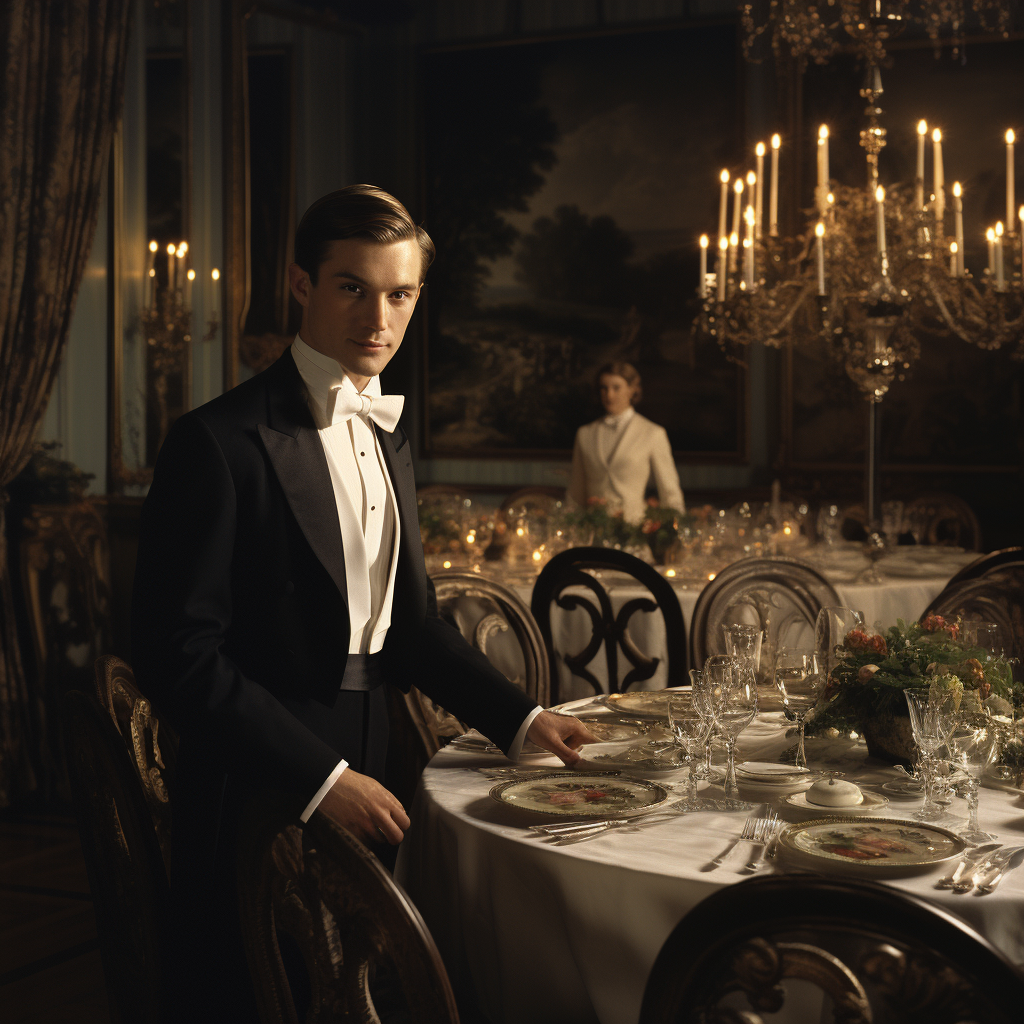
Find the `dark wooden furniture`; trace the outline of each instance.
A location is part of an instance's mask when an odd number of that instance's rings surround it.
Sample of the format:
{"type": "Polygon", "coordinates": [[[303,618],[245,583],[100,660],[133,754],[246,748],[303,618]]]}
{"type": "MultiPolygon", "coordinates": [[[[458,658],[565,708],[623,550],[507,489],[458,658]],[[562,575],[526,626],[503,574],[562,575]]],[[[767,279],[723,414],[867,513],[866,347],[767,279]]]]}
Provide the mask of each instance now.
{"type": "Polygon", "coordinates": [[[93,897],[109,1002],[116,1022],[158,1022],[160,982],[166,952],[169,890],[168,879],[150,812],[139,781],[126,755],[123,739],[96,697],[72,690],[63,699],[65,746],[78,819],[81,842],[93,897]]]}
{"type": "Polygon", "coordinates": [[[261,1022],[342,1021],[376,1024],[381,1020],[401,1019],[420,1024],[458,1024],[458,1014],[445,969],[432,938],[416,908],[374,856],[348,832],[317,816],[300,829],[286,800],[260,799],[243,819],[239,848],[239,891],[242,931],[261,1022]],[[280,948],[282,934],[301,952],[301,963],[289,963],[290,977],[280,948]],[[308,977],[299,983],[309,1006],[301,1017],[297,1007],[295,975],[303,966],[308,977]]]}
{"type": "Polygon", "coordinates": [[[1006,1024],[1019,1020],[1024,1000],[1024,977],[994,946],[958,918],[916,896],[871,882],[830,880],[809,874],[757,878],[724,888],[703,901],[681,920],[665,943],[648,977],[639,1024],[761,1024],[764,1013],[774,1013],[786,1006],[786,979],[809,982],[832,998],[833,1020],[847,1024],[946,1024],[973,1021],[1006,1024]]]}
{"type": "Polygon", "coordinates": [[[573,675],[586,680],[596,693],[602,693],[601,683],[586,667],[603,646],[607,666],[608,692],[620,692],[653,676],[662,659],[649,657],[639,649],[629,634],[629,623],[634,614],[660,612],[665,622],[668,686],[683,685],[686,681],[686,649],[685,626],[679,603],[671,587],[655,569],[635,556],[622,551],[598,547],[580,547],[556,554],[542,570],[533,589],[531,608],[542,634],[550,667],[552,703],[559,704],[558,667],[560,662],[568,666],[573,675]],[[554,645],[551,626],[551,603],[565,610],[584,609],[591,620],[591,637],[583,649],[574,653],[558,652],[554,645]],[[632,598],[615,614],[609,595],[594,571],[626,574],[647,589],[651,596],[632,598]],[[620,649],[632,667],[620,680],[618,657],[620,649]],[[589,591],[588,595],[566,592],[581,587],[589,591]]]}
{"type": "Polygon", "coordinates": [[[807,624],[812,638],[815,621],[821,607],[838,606],[842,603],[833,587],[813,567],[795,558],[777,556],[764,558],[744,558],[726,567],[701,592],[696,602],[691,623],[690,659],[692,667],[701,667],[708,655],[725,653],[723,624],[755,620],[766,632],[767,642],[774,648],[795,625],[807,624]]]}

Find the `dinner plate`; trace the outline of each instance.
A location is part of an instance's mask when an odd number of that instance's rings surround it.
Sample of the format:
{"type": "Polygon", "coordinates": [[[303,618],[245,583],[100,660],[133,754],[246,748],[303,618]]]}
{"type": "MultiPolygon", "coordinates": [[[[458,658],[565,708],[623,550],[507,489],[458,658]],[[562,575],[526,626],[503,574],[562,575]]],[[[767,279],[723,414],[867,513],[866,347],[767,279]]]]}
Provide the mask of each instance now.
{"type": "Polygon", "coordinates": [[[909,779],[888,781],[880,787],[888,794],[894,798],[908,800],[921,799],[924,794],[924,788],[922,784],[914,780],[909,779]]]}
{"type": "Polygon", "coordinates": [[[869,815],[877,813],[889,803],[888,798],[864,790],[862,803],[850,806],[831,807],[813,803],[808,801],[806,792],[794,793],[785,797],[783,802],[789,806],[802,811],[827,815],[852,816],[864,814],[869,815]]]}
{"type": "Polygon", "coordinates": [[[584,760],[600,770],[614,769],[658,773],[675,773],[686,769],[680,751],[670,742],[647,742],[637,743],[628,741],[591,744],[583,748],[581,752],[584,760]]]}
{"type": "Polygon", "coordinates": [[[691,688],[687,686],[653,691],[630,691],[622,693],[607,694],[599,698],[600,703],[613,710],[640,718],[651,718],[666,719],[668,714],[668,700],[673,695],[689,693],[691,688]]]}
{"type": "Polygon", "coordinates": [[[776,853],[794,864],[816,870],[830,870],[867,877],[888,877],[926,872],[960,856],[968,846],[965,841],[946,829],[910,820],[882,818],[838,817],[824,820],[818,819],[787,827],[780,835],[776,853]]]}
{"type": "Polygon", "coordinates": [[[645,735],[649,727],[642,724],[618,720],[609,715],[602,717],[597,716],[589,717],[583,717],[579,719],[592,734],[596,736],[601,743],[635,740],[645,735]]]}
{"type": "Polygon", "coordinates": [[[751,762],[747,761],[736,766],[736,775],[747,777],[753,780],[774,782],[791,781],[799,781],[801,777],[811,774],[808,768],[774,762],[751,762]]]}
{"type": "Polygon", "coordinates": [[[668,799],[667,791],[656,783],[610,773],[587,772],[583,773],[543,775],[501,783],[489,790],[491,797],[501,803],[526,811],[561,817],[600,817],[605,818],[624,817],[650,810],[668,799]]]}

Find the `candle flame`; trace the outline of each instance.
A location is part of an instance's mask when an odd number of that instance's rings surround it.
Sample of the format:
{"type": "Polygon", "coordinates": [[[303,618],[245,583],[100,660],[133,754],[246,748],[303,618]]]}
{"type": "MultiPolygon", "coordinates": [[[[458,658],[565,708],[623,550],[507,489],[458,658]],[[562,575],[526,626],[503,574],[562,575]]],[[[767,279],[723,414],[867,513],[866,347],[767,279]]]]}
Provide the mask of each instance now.
{"type": "Polygon", "coordinates": [[[187,279],[190,281],[194,281],[196,276],[195,270],[190,268],[187,273],[187,279]]]}
{"type": "Polygon", "coordinates": [[[757,156],[761,157],[765,156],[766,148],[763,142],[758,142],[755,148],[755,152],[757,156]]]}
{"type": "Polygon", "coordinates": [[[666,570],[665,576],[669,578],[674,578],[676,575],[676,571],[670,568],[666,570]]]}
{"type": "Polygon", "coordinates": [[[958,182],[954,182],[953,188],[953,192],[954,196],[959,198],[962,193],[961,183],[957,181],[958,182]]]}
{"type": "Polygon", "coordinates": [[[995,232],[996,236],[1001,238],[1004,233],[1004,227],[1003,222],[997,221],[995,228],[995,232]]]}
{"type": "Polygon", "coordinates": [[[829,136],[829,131],[826,125],[822,124],[819,128],[818,134],[819,138],[819,143],[823,143],[829,136]]]}
{"type": "Polygon", "coordinates": [[[220,272],[218,268],[212,268],[211,274],[212,280],[217,281],[220,279],[220,272]]]}
{"type": "Polygon", "coordinates": [[[751,242],[749,238],[744,238],[742,242],[743,248],[746,249],[751,246],[751,242]]]}
{"type": "Polygon", "coordinates": [[[781,145],[781,139],[780,135],[776,133],[772,135],[771,140],[771,144],[772,148],[778,150],[781,145]]]}
{"type": "Polygon", "coordinates": [[[756,183],[757,177],[755,172],[751,171],[747,173],[746,179],[747,185],[753,187],[756,183]]]}
{"type": "Polygon", "coordinates": [[[724,253],[728,249],[729,245],[729,239],[725,236],[721,236],[719,240],[719,246],[720,250],[724,253]]]}
{"type": "Polygon", "coordinates": [[[743,192],[744,186],[744,182],[742,177],[736,177],[733,187],[737,195],[743,192]]]}
{"type": "Polygon", "coordinates": [[[452,563],[450,561],[446,560],[443,563],[443,568],[447,569],[451,567],[452,563]]]}
{"type": "Polygon", "coordinates": [[[876,188],[875,195],[876,201],[880,203],[884,202],[885,198],[885,189],[880,185],[876,188]]]}
{"type": "Polygon", "coordinates": [[[730,245],[734,247],[738,245],[739,241],[737,232],[730,233],[728,241],[730,245]]]}
{"type": "Polygon", "coordinates": [[[1008,129],[1005,134],[1005,140],[1008,145],[1012,145],[1015,140],[1015,134],[1013,129],[1008,129]]]}
{"type": "Polygon", "coordinates": [[[709,237],[705,234],[700,235],[699,243],[701,248],[706,249],[709,244],[709,237]]]}
{"type": "Polygon", "coordinates": [[[1024,204],[1019,209],[1018,216],[1021,221],[1024,221],[1024,204]]]}
{"type": "Polygon", "coordinates": [[[994,242],[995,238],[995,232],[992,227],[986,230],[986,239],[990,242],[994,242]]]}
{"type": "Polygon", "coordinates": [[[950,250],[951,254],[955,255],[958,251],[958,244],[954,241],[950,243],[950,250]]]}
{"type": "Polygon", "coordinates": [[[158,248],[158,244],[155,240],[151,240],[148,247],[150,252],[155,253],[158,248]]]}
{"type": "Polygon", "coordinates": [[[148,276],[151,277],[155,277],[156,273],[155,269],[150,268],[148,276]]]}
{"type": "Polygon", "coordinates": [[[827,196],[827,202],[830,204],[834,204],[835,198],[833,193],[829,192],[827,196]]]}
{"type": "Polygon", "coordinates": [[[178,250],[180,255],[184,255],[188,250],[188,242],[183,240],[180,244],[178,250]]]}
{"type": "Polygon", "coordinates": [[[932,135],[933,142],[941,142],[942,138],[942,132],[937,128],[933,130],[932,135]]]}
{"type": "Polygon", "coordinates": [[[727,183],[730,179],[730,175],[728,170],[723,169],[720,175],[720,179],[722,183],[727,183]]]}
{"type": "Polygon", "coordinates": [[[166,251],[169,256],[174,255],[175,251],[175,247],[172,242],[167,245],[166,251]]]}
{"type": "Polygon", "coordinates": [[[825,233],[825,227],[823,222],[819,221],[816,225],[815,229],[815,233],[818,238],[822,238],[825,233]]]}
{"type": "Polygon", "coordinates": [[[926,121],[923,119],[918,122],[917,129],[918,134],[922,136],[926,135],[928,130],[926,121]]]}
{"type": "Polygon", "coordinates": [[[753,206],[748,205],[745,212],[744,217],[745,222],[749,225],[753,225],[755,222],[755,214],[753,206]]]}

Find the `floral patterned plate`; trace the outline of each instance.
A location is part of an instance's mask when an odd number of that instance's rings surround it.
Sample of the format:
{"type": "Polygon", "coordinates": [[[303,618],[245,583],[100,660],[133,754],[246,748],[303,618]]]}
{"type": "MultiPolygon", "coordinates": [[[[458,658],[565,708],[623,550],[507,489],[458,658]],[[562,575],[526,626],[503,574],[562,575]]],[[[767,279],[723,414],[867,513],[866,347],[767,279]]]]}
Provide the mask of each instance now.
{"type": "Polygon", "coordinates": [[[946,829],[916,821],[884,818],[860,818],[851,816],[814,820],[786,828],[778,839],[778,853],[795,864],[817,870],[833,870],[869,877],[885,877],[926,872],[961,855],[967,846],[966,842],[946,829]]]}
{"type": "Polygon", "coordinates": [[[623,817],[648,811],[668,799],[668,793],[662,786],[645,780],[626,778],[612,773],[574,773],[545,775],[502,783],[492,788],[489,794],[497,801],[526,811],[563,817],[623,817]]]}
{"type": "Polygon", "coordinates": [[[689,693],[691,687],[678,687],[652,691],[630,691],[619,693],[607,694],[600,698],[600,702],[610,709],[639,718],[651,718],[666,719],[668,714],[668,701],[670,696],[689,693]]]}

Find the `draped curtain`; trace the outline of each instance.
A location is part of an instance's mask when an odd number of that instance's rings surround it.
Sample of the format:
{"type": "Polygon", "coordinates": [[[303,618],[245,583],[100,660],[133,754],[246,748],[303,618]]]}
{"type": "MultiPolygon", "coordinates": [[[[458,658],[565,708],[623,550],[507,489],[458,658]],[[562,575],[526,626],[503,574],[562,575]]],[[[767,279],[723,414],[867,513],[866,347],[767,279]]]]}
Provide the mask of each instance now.
{"type": "Polygon", "coordinates": [[[0,5],[0,46],[4,55],[0,76],[0,430],[0,807],[35,788],[30,700],[18,647],[4,525],[5,488],[27,462],[66,344],[75,300],[95,234],[111,139],[122,109],[131,0],[4,0],[0,5]]]}

